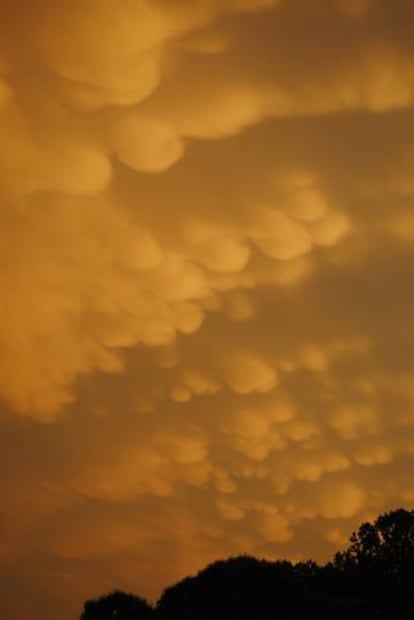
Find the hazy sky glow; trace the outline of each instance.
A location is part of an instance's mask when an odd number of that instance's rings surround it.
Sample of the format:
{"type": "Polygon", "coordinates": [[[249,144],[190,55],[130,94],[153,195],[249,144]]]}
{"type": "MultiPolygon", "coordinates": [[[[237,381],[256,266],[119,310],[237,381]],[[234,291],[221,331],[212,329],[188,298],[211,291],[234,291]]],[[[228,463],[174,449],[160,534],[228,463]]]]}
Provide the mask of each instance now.
{"type": "Polygon", "coordinates": [[[165,585],[217,558],[244,552],[271,558],[328,560],[360,522],[395,507],[414,505],[414,0],[0,0],[0,343],[1,355],[0,390],[0,599],[7,620],[75,620],[85,598],[119,587],[155,599],[165,585]]]}

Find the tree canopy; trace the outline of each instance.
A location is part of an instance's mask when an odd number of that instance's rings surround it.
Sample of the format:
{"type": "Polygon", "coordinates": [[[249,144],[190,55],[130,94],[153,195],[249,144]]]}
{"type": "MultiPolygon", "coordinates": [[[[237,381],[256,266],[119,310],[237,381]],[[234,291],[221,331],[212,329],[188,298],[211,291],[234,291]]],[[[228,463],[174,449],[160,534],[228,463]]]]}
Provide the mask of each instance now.
{"type": "Polygon", "coordinates": [[[90,600],[85,603],[83,612],[79,620],[148,620],[153,614],[153,609],[150,605],[144,598],[117,590],[113,592],[95,599],[90,600]]]}
{"type": "Polygon", "coordinates": [[[271,618],[277,620],[388,620],[414,616],[414,511],[399,509],[381,515],[372,523],[364,523],[352,534],[348,548],[336,554],[332,562],[321,566],[311,560],[294,564],[286,560],[271,562],[244,555],[214,562],[194,576],[188,577],[166,589],[155,606],[151,606],[144,598],[118,591],[86,602],[80,620],[209,620],[258,620],[271,618]]]}

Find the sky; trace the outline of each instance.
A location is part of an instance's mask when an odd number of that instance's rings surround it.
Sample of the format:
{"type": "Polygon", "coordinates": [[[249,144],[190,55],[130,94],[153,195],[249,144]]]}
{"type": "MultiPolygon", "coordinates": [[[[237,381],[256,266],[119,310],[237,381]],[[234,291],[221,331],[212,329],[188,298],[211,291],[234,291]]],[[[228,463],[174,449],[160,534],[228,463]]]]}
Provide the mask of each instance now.
{"type": "Polygon", "coordinates": [[[359,524],[389,509],[414,507],[414,79],[414,0],[0,0],[0,403],[0,599],[7,620],[76,620],[86,599],[119,587],[156,600],[163,588],[215,559],[245,553],[267,558],[329,560],[359,524]]]}

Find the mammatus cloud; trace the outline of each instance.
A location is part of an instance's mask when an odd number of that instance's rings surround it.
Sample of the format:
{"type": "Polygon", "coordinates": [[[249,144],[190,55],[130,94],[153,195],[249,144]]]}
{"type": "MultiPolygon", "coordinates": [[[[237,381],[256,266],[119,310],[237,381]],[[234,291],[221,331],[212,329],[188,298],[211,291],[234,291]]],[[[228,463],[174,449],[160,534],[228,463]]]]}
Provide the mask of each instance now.
{"type": "Polygon", "coordinates": [[[389,508],[412,504],[413,412],[413,270],[414,59],[411,27],[414,4],[403,0],[318,0],[309,4],[294,0],[127,0],[23,1],[19,6],[0,0],[0,201],[3,225],[0,238],[1,456],[2,502],[0,560],[5,606],[10,620],[36,614],[44,620],[75,617],[84,598],[118,586],[156,597],[163,586],[218,557],[245,552],[270,557],[327,559],[359,522],[389,508]]]}

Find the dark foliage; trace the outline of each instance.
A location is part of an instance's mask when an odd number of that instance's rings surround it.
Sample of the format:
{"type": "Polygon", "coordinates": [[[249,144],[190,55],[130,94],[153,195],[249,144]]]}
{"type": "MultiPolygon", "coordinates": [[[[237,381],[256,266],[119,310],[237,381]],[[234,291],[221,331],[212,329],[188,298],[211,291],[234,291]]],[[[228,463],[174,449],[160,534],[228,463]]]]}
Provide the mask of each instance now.
{"type": "Polygon", "coordinates": [[[376,609],[377,617],[404,617],[413,613],[414,607],[414,512],[401,509],[379,516],[374,523],[365,523],[351,536],[349,549],[336,555],[333,563],[339,572],[338,582],[347,587],[347,591],[364,598],[372,609],[376,609]]]}
{"type": "Polygon", "coordinates": [[[397,620],[414,617],[414,512],[401,509],[380,516],[374,523],[365,523],[351,536],[349,549],[335,555],[333,562],[321,567],[311,560],[294,565],[287,561],[270,562],[245,556],[215,562],[193,577],[188,577],[165,590],[156,606],[152,607],[142,598],[118,592],[87,602],[80,620],[146,620],[150,617],[154,620],[267,620],[397,620]]]}
{"type": "Polygon", "coordinates": [[[153,609],[146,600],[140,597],[120,591],[115,591],[107,595],[86,602],[80,620],[148,620],[153,617],[154,613],[153,609]]]}
{"type": "Polygon", "coordinates": [[[200,620],[215,619],[219,620],[231,617],[246,618],[294,618],[304,611],[304,588],[293,567],[289,562],[281,562],[271,563],[244,556],[212,564],[194,578],[188,578],[165,591],[158,604],[157,608],[161,618],[176,620],[196,618],[200,620]]]}

